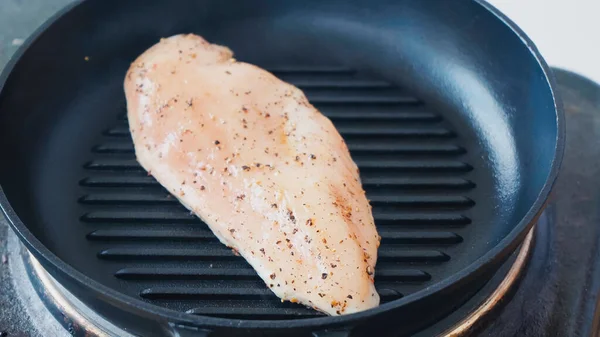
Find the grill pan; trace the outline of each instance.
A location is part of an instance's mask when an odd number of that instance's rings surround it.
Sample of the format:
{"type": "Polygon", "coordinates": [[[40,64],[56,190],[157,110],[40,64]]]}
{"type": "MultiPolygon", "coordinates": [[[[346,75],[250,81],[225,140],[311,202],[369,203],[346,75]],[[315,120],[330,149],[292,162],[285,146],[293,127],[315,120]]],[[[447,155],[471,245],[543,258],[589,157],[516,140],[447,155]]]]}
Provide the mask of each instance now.
{"type": "Polygon", "coordinates": [[[485,2],[308,0],[296,2],[264,1],[112,1],[88,0],[65,8],[32,35],[8,65],[0,78],[0,143],[4,151],[0,174],[0,203],[7,218],[29,250],[58,281],[96,311],[127,331],[144,336],[179,335],[237,335],[339,336],[368,334],[398,336],[412,333],[451,312],[485,284],[503,261],[514,251],[539,216],[558,172],[564,141],[564,120],[547,66],[525,34],[485,2]],[[304,90],[311,102],[334,122],[357,162],[382,240],[375,283],[383,301],[380,307],[348,316],[328,317],[293,303],[280,303],[246,262],[218,242],[207,226],[188,212],[137,165],[127,125],[122,80],[131,61],[160,38],[189,31],[231,48],[239,60],[257,64],[304,90]]]}

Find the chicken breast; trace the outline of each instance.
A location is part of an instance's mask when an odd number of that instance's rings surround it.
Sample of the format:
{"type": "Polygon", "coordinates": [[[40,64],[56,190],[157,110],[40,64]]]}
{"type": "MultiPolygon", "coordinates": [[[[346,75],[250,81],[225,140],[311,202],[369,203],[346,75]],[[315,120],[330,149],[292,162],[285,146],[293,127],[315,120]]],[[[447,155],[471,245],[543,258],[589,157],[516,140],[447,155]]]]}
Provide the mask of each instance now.
{"type": "Polygon", "coordinates": [[[331,315],[352,313],[377,306],[380,300],[374,286],[374,273],[380,239],[355,165],[344,141],[331,122],[310,104],[302,91],[258,67],[234,60],[228,48],[212,44],[195,35],[177,35],[160,41],[132,63],[124,81],[130,129],[138,162],[190,210],[202,219],[222,242],[245,258],[271,290],[281,299],[304,304],[331,315]]]}

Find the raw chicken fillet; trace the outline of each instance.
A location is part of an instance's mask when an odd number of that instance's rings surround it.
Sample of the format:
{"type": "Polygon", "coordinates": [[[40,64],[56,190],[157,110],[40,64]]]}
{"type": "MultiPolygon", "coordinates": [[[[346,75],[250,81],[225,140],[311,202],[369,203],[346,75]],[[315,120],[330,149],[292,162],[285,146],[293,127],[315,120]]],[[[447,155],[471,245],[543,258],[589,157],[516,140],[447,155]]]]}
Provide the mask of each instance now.
{"type": "Polygon", "coordinates": [[[270,289],[283,300],[300,303],[331,315],[349,314],[378,306],[379,298],[374,286],[374,273],[380,239],[355,165],[344,141],[331,122],[310,104],[302,91],[254,65],[236,61],[228,48],[212,44],[195,35],[177,35],[160,41],[135,60],[126,75],[124,85],[127,101],[129,125],[138,162],[186,207],[202,219],[222,242],[246,259],[270,289]]]}

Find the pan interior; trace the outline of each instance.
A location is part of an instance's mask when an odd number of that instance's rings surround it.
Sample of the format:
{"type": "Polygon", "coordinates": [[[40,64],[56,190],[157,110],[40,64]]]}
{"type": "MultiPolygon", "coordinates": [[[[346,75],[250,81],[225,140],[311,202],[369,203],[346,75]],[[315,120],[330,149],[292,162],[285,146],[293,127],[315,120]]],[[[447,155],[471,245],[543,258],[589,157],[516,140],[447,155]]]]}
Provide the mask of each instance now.
{"type": "Polygon", "coordinates": [[[245,261],[222,246],[203,223],[191,215],[137,165],[127,127],[122,82],[131,61],[161,37],[189,31],[203,36],[212,42],[230,46],[238,59],[259,65],[303,89],[311,102],[334,122],[349,145],[353,157],[359,167],[382,239],[375,283],[384,303],[417,292],[465,268],[503,239],[531,207],[547,178],[557,135],[552,99],[539,66],[521,42],[481,7],[380,0],[366,11],[341,1],[289,3],[267,2],[189,1],[177,8],[165,2],[122,1],[117,7],[98,0],[75,9],[40,36],[18,62],[0,95],[0,138],[5,158],[0,168],[0,182],[13,208],[32,233],[59,258],[96,281],[121,292],[161,306],[195,314],[253,319],[310,318],[318,314],[293,303],[282,303],[268,290],[245,261]],[[492,42],[504,41],[503,48],[492,42]]]}

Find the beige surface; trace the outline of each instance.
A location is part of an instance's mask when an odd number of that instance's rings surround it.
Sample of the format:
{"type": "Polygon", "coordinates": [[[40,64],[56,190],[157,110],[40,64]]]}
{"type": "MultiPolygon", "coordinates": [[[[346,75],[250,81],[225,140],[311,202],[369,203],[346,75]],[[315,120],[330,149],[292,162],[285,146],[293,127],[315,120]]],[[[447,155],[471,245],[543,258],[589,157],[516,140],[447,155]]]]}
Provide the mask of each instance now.
{"type": "Polygon", "coordinates": [[[503,12],[521,27],[532,39],[544,57],[551,66],[559,67],[576,72],[600,83],[600,0],[487,0],[503,12]]]}

